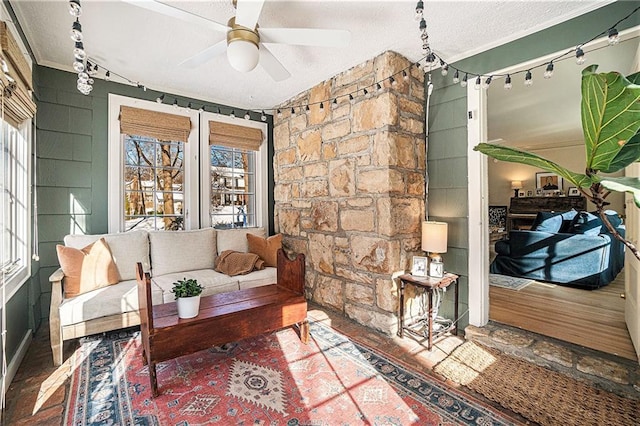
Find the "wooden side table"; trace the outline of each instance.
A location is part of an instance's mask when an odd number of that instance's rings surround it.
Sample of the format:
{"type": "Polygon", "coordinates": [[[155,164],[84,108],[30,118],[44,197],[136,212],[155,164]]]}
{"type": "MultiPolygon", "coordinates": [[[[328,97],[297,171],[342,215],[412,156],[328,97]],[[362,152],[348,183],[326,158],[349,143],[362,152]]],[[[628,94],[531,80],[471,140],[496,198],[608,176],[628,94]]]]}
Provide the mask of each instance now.
{"type": "Polygon", "coordinates": [[[398,332],[399,337],[403,337],[404,331],[423,337],[408,326],[404,325],[404,292],[406,284],[421,288],[427,292],[428,298],[427,327],[428,350],[431,350],[435,338],[439,337],[445,333],[453,330],[453,334],[457,335],[458,305],[459,293],[458,276],[451,273],[446,273],[443,278],[428,277],[420,277],[407,274],[399,276],[401,284],[400,289],[399,323],[398,332]],[[434,289],[445,288],[452,284],[455,284],[454,311],[454,319],[451,326],[445,328],[434,333],[433,328],[433,293],[434,289]]]}

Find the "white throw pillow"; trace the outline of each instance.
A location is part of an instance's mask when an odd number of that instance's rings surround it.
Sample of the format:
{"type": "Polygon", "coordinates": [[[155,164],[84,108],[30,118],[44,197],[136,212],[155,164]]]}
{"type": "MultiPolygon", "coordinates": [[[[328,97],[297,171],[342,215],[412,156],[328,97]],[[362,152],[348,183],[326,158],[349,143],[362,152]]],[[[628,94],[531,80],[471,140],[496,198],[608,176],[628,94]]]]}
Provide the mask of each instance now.
{"type": "Polygon", "coordinates": [[[216,230],[211,228],[188,231],[153,231],[149,232],[151,258],[153,276],[158,276],[170,273],[204,269],[213,269],[216,256],[216,230]]]}

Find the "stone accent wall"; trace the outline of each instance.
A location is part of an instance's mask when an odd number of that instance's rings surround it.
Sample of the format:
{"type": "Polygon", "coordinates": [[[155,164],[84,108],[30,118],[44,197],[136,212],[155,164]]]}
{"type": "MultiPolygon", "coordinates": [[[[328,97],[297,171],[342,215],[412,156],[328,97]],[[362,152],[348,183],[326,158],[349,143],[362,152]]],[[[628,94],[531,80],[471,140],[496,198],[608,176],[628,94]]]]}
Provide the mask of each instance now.
{"type": "Polygon", "coordinates": [[[280,106],[284,116],[274,118],[275,229],[284,235],[285,247],[307,255],[306,291],[309,299],[344,313],[358,322],[387,333],[395,333],[397,325],[397,284],[393,277],[408,269],[411,257],[420,251],[420,229],[425,207],[424,74],[413,66],[406,81],[399,75],[395,76],[396,85],[384,80],[381,92],[370,86],[411,65],[409,60],[393,52],[386,52],[306,91],[280,106]],[[298,106],[324,101],[322,110],[318,105],[310,105],[310,112],[298,106]],[[348,94],[357,91],[353,101],[349,101],[348,94]],[[364,97],[361,88],[367,88],[369,95],[364,97]],[[295,106],[295,114],[290,114],[291,106],[295,106]]]}

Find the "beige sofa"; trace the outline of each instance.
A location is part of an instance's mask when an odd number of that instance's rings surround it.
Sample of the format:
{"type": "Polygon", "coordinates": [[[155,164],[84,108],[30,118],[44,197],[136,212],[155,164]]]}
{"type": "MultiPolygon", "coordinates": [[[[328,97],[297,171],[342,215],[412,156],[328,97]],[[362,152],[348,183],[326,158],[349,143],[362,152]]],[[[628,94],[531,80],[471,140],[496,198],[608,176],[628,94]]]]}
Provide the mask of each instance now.
{"type": "Polygon", "coordinates": [[[63,358],[63,341],[140,324],[137,287],[135,275],[137,261],[141,262],[145,270],[152,274],[152,304],[159,304],[175,301],[171,290],[174,282],[185,277],[194,278],[204,287],[203,296],[276,283],[277,276],[276,268],[270,267],[244,275],[230,276],[217,272],[213,269],[217,254],[227,250],[247,252],[247,232],[263,237],[267,236],[263,228],[223,230],[207,229],[174,232],[141,230],[115,234],[93,235],[69,235],[64,238],[65,246],[81,249],[103,237],[108,245],[120,276],[121,282],[69,298],[64,297],[64,273],[60,268],[49,277],[52,287],[50,314],[50,333],[54,364],[61,365],[63,358]]]}

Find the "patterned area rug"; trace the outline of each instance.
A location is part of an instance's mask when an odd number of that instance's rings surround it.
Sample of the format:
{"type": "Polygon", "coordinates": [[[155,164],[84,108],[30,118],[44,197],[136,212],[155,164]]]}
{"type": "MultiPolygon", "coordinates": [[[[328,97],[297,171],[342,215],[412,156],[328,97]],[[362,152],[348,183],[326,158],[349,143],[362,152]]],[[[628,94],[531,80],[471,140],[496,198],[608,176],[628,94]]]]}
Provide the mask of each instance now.
{"type": "Polygon", "coordinates": [[[496,274],[489,274],[489,281],[490,285],[498,287],[506,288],[518,291],[522,289],[535,282],[535,280],[496,274]]]}
{"type": "Polygon", "coordinates": [[[553,426],[613,425],[620,426],[636,426],[640,424],[640,401],[624,398],[581,382],[562,374],[469,341],[457,347],[452,354],[435,367],[434,371],[453,381],[461,384],[538,424],[553,426]]]}
{"type": "Polygon", "coordinates": [[[320,324],[312,323],[310,344],[301,343],[295,331],[291,328],[221,347],[216,347],[157,365],[160,396],[151,398],[147,367],[142,364],[139,333],[132,331],[85,339],[75,355],[75,366],[65,424],[79,426],[92,424],[137,425],[298,425],[512,425],[513,421],[437,380],[412,371],[320,324]]]}

